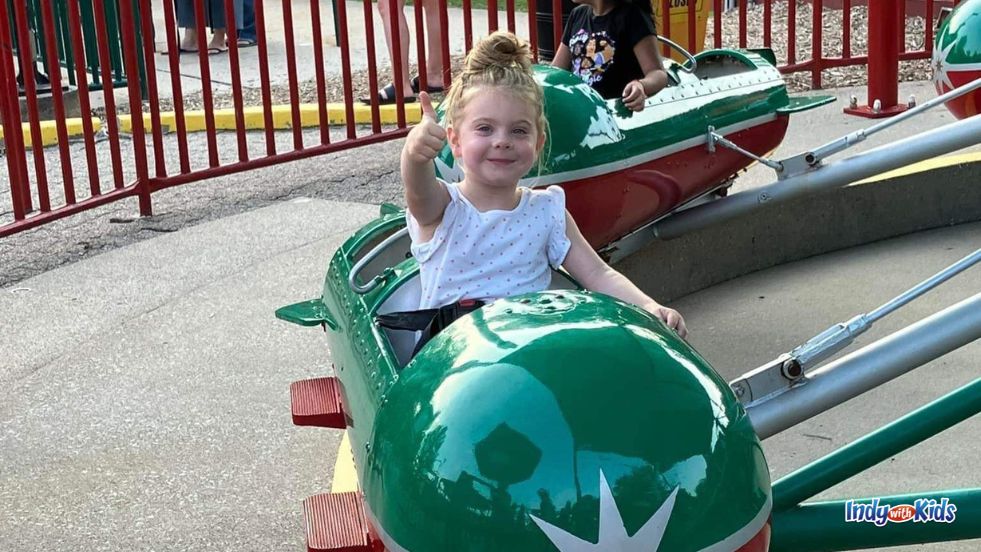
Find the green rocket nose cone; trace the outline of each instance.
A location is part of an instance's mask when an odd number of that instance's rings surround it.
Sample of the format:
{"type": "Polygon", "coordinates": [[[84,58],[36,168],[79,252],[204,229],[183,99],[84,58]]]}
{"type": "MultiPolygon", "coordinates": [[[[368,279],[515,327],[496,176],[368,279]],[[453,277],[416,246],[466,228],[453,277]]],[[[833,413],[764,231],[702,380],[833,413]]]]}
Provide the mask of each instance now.
{"type": "Polygon", "coordinates": [[[760,532],[770,512],[769,476],[761,448],[745,414],[723,380],[692,349],[651,315],[603,295],[562,290],[500,300],[457,321],[437,336],[405,367],[377,416],[363,484],[370,513],[390,550],[700,550],[720,544],[734,551],[760,532]]]}
{"type": "MultiPolygon", "coordinates": [[[[951,14],[940,24],[936,34],[932,60],[933,80],[939,95],[981,78],[981,0],[968,0],[958,4],[951,14]]],[[[981,108],[981,91],[976,91],[948,101],[945,105],[960,120],[977,114],[981,108]]]]}

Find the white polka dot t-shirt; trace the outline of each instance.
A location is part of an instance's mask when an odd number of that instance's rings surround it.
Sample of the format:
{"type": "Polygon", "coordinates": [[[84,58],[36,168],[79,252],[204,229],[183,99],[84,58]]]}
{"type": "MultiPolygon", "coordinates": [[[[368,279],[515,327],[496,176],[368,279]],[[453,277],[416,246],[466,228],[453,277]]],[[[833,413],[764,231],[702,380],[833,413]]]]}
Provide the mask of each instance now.
{"type": "Polygon", "coordinates": [[[421,243],[419,225],[411,214],[406,214],[411,241],[411,251],[420,266],[421,292],[420,309],[434,308],[465,299],[492,300],[513,295],[547,289],[551,279],[551,267],[560,267],[571,245],[566,235],[564,189],[553,185],[542,191],[520,187],[521,197],[515,209],[480,212],[460,193],[456,184],[444,183],[451,199],[444,212],[442,220],[429,241],[421,243]]]}

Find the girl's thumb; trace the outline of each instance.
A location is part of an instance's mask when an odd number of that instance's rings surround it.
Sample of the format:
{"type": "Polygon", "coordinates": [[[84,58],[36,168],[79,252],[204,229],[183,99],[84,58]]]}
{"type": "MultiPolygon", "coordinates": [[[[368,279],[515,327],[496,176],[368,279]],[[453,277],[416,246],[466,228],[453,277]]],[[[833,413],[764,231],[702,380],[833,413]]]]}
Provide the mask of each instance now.
{"type": "Polygon", "coordinates": [[[422,111],[422,116],[431,118],[434,121],[436,121],[436,113],[431,101],[431,99],[428,93],[424,91],[419,93],[419,99],[422,111]]]}

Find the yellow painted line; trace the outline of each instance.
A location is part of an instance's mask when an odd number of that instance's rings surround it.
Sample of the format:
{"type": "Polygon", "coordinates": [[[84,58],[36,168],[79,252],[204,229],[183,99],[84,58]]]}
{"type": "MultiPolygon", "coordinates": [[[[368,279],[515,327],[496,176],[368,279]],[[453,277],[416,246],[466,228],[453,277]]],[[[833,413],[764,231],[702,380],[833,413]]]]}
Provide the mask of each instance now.
{"type": "Polygon", "coordinates": [[[949,155],[923,161],[897,169],[857,182],[857,184],[861,184],[897,178],[909,175],[937,169],[956,165],[972,163],[981,161],[981,152],[969,152],[969,153],[949,155]]]}
{"type": "MultiPolygon", "coordinates": [[[[58,139],[57,126],[55,121],[39,121],[42,146],[48,146],[58,144],[58,139]]],[[[81,118],[70,118],[65,120],[67,131],[69,138],[82,136],[84,132],[83,121],[81,118]]],[[[22,131],[26,147],[32,147],[31,127],[29,123],[22,123],[22,131]]],[[[91,118],[94,133],[100,131],[102,127],[102,121],[95,117],[91,118]]],[[[3,127],[0,125],[0,139],[4,137],[3,127]]]]}
{"type": "MultiPolygon", "coordinates": [[[[271,109],[273,128],[279,130],[292,128],[292,105],[274,105],[271,109]]],[[[264,111],[261,105],[243,108],[245,130],[261,130],[265,128],[264,111]]],[[[316,127],[320,125],[320,110],[318,104],[301,104],[299,108],[300,116],[300,126],[305,127],[316,127]]],[[[217,130],[236,130],[235,112],[233,108],[214,110],[215,124],[217,130]]],[[[206,127],[204,110],[184,111],[185,124],[188,132],[204,131],[206,127]]],[[[342,103],[327,104],[328,125],[345,125],[347,120],[346,105],[342,103]]],[[[368,124],[372,122],[371,107],[360,103],[354,106],[354,119],[356,124],[368,124]]],[[[388,125],[397,123],[396,105],[379,106],[380,123],[388,125]]],[[[405,116],[407,124],[416,124],[421,118],[421,110],[418,103],[405,104],[405,116]]],[[[176,132],[176,117],[174,112],[162,112],[160,116],[163,132],[176,132]]],[[[132,133],[133,123],[129,115],[119,116],[121,132],[132,133]]],[[[143,114],[144,128],[149,130],[151,126],[150,114],[143,114]]]]}
{"type": "Polygon", "coordinates": [[[353,492],[359,490],[358,478],[348,432],[349,431],[345,431],[336,457],[331,490],[332,493],[353,492]]]}

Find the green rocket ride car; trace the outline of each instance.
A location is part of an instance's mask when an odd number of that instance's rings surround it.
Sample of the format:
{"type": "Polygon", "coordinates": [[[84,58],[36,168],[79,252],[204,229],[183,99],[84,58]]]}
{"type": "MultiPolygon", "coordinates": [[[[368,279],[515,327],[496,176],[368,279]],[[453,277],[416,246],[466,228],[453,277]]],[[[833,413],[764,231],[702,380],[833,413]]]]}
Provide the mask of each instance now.
{"type": "MultiPolygon", "coordinates": [[[[304,502],[309,550],[527,550],[766,551],[772,500],[768,471],[759,441],[743,409],[727,385],[691,347],[650,314],[605,295],[583,291],[564,272],[554,271],[551,290],[502,299],[457,319],[412,356],[417,334],[384,326],[378,316],[418,309],[420,290],[417,264],[411,256],[403,211],[383,205],[381,215],[346,241],[331,259],[321,297],[279,309],[278,318],[326,329],[335,375],[296,383],[291,390],[295,423],[347,429],[358,484],[353,492],[318,495],[304,502]]],[[[568,207],[592,246],[609,250],[654,220],[718,188],[753,159],[731,149],[707,150],[709,130],[715,130],[758,156],[778,146],[792,111],[826,103],[827,99],[792,100],[766,53],[715,50],[703,53],[685,67],[672,64],[673,85],[652,98],[642,113],[630,113],[617,101],[605,101],[568,72],[539,66],[535,71],[544,88],[551,134],[546,156],[521,184],[536,186],[559,184],[566,189],[568,207]]],[[[451,181],[459,176],[453,158],[446,152],[436,160],[439,175],[451,181]]]]}

